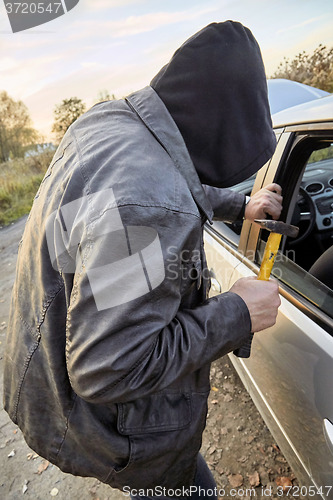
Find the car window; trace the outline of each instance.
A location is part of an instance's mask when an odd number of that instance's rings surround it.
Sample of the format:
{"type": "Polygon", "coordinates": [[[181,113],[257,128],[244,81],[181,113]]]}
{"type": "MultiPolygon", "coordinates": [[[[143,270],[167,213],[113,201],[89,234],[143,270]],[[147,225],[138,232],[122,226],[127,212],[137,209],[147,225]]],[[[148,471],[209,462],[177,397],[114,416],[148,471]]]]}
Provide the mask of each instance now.
{"type": "MultiPolygon", "coordinates": [[[[282,250],[277,255],[272,273],[277,279],[308,300],[326,314],[333,318],[333,176],[333,143],[326,139],[306,143],[307,152],[307,159],[301,168],[299,164],[299,175],[295,184],[293,195],[289,197],[290,203],[289,218],[291,223],[298,226],[300,230],[298,237],[294,240],[288,238],[283,240],[282,250]],[[312,151],[308,146],[312,144],[312,151]]],[[[261,262],[268,235],[267,231],[261,231],[256,259],[257,263],[261,262]]],[[[289,178],[292,178],[293,163],[286,166],[290,173],[289,178]]],[[[286,171],[283,178],[288,179],[286,171]]]]}

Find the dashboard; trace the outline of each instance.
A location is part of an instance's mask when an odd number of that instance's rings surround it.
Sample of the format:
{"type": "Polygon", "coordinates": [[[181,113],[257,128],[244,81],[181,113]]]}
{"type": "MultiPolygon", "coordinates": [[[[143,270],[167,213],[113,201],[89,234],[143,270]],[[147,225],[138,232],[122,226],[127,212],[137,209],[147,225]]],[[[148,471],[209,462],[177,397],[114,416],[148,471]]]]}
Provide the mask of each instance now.
{"type": "Polygon", "coordinates": [[[301,187],[310,195],[315,207],[316,215],[316,224],[318,231],[325,231],[329,229],[333,229],[333,158],[323,160],[308,164],[303,176],[301,187]]]}

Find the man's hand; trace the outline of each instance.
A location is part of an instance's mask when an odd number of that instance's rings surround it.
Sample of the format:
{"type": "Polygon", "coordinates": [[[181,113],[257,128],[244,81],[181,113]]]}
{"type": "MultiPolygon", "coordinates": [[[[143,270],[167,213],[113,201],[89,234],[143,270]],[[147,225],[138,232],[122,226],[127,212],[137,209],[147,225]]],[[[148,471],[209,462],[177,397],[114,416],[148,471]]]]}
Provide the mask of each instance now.
{"type": "Polygon", "coordinates": [[[267,214],[271,215],[273,219],[278,220],[282,209],[282,188],[278,184],[272,183],[263,188],[253,195],[250,200],[245,209],[245,219],[252,221],[255,219],[263,219],[267,218],[267,214]]]}
{"type": "Polygon", "coordinates": [[[275,280],[265,281],[258,280],[254,277],[240,278],[231,288],[230,291],[237,294],[243,299],[247,306],[251,317],[251,331],[252,333],[260,331],[272,326],[275,325],[278,308],[281,303],[278,291],[278,284],[275,280]]]}

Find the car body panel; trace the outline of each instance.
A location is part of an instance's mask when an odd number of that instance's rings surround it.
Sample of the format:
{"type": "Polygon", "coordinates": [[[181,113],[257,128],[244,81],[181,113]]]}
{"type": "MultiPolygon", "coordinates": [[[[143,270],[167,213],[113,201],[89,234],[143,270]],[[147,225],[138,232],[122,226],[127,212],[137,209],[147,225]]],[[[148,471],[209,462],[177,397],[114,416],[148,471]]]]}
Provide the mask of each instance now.
{"type": "MultiPolygon", "coordinates": [[[[303,470],[298,468],[298,463],[294,464],[294,450],[283,450],[303,484],[310,484],[310,477],[317,486],[331,485],[333,481],[333,456],[325,438],[323,426],[325,418],[333,422],[333,399],[328,396],[332,394],[333,366],[333,338],[294,305],[282,296],[276,325],[264,332],[257,333],[254,337],[251,357],[242,361],[232,355],[234,363],[244,363],[265,398],[266,404],[280,424],[287,442],[292,443],[303,466],[303,470]]],[[[236,268],[230,284],[239,278],[250,274],[247,267],[242,264],[236,268]]]]}
{"type": "Polygon", "coordinates": [[[312,124],[318,122],[329,122],[333,121],[333,94],[320,99],[295,106],[284,110],[272,115],[273,127],[284,127],[289,125],[293,125],[310,123],[312,124]]]}

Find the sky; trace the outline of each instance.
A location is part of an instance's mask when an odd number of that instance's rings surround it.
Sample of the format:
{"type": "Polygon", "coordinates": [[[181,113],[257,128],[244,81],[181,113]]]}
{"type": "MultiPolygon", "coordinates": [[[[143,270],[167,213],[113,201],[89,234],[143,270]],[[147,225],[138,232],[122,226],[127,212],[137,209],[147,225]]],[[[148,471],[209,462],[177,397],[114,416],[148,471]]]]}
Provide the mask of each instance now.
{"type": "Polygon", "coordinates": [[[211,22],[222,22],[229,19],[241,22],[251,30],[258,41],[261,48],[267,76],[271,76],[284,57],[292,58],[303,50],[311,53],[320,43],[329,47],[333,47],[333,0],[167,0],[80,0],[77,6],[66,14],[41,26],[17,33],[12,33],[4,4],[0,1],[0,91],[5,89],[13,99],[23,101],[27,106],[35,128],[44,135],[45,140],[52,140],[51,130],[54,117],[54,107],[63,100],[74,96],[83,100],[89,108],[95,103],[100,92],[107,92],[120,98],[147,85],[163,65],[167,63],[176,49],[190,36],[211,22]]]}

